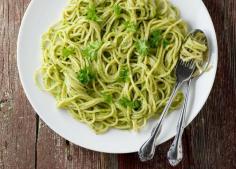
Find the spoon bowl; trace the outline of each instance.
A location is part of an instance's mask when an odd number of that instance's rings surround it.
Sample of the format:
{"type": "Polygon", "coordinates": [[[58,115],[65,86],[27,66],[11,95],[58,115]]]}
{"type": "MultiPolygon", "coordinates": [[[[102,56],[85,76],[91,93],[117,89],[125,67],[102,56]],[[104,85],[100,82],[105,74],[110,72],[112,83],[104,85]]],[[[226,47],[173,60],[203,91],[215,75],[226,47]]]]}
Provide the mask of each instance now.
{"type": "Polygon", "coordinates": [[[197,29],[195,29],[191,31],[186,37],[184,41],[184,43],[190,38],[191,38],[197,41],[206,45],[207,47],[207,49],[205,53],[204,51],[204,55],[203,62],[201,64],[202,69],[197,69],[193,75],[192,78],[195,78],[200,76],[209,69],[210,60],[209,49],[209,43],[206,35],[203,30],[197,29]]]}

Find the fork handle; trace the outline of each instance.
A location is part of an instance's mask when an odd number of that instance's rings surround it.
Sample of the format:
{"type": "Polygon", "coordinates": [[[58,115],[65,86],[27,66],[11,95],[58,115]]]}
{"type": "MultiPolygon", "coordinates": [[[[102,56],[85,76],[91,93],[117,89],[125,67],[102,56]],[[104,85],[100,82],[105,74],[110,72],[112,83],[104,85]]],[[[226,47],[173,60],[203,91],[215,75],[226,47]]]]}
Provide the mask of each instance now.
{"type": "Polygon", "coordinates": [[[186,94],[183,107],[181,113],[178,123],[177,128],[177,133],[171,146],[167,154],[168,159],[169,163],[173,166],[176,166],[182,160],[183,156],[182,140],[182,136],[184,131],[185,126],[185,122],[186,110],[188,102],[189,94],[189,90],[191,82],[191,78],[188,82],[187,87],[186,94]]]}
{"type": "Polygon", "coordinates": [[[162,113],[159,121],[155,128],[152,131],[151,135],[147,141],[142,145],[138,153],[139,155],[140,160],[144,162],[152,159],[155,153],[156,140],[157,136],[159,136],[163,122],[164,119],[166,115],[177,92],[179,88],[182,84],[183,83],[177,83],[175,86],[173,91],[162,113]]]}

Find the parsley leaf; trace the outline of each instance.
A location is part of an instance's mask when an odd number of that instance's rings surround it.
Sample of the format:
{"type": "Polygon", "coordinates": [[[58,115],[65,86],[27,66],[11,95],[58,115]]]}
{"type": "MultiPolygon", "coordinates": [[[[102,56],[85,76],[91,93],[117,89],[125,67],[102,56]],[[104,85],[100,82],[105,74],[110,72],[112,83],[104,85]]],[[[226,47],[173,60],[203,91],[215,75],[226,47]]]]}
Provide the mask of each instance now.
{"type": "Polygon", "coordinates": [[[132,101],[130,101],[127,97],[123,97],[119,100],[119,104],[124,107],[126,108],[131,107],[132,107],[132,101]]]}
{"type": "Polygon", "coordinates": [[[87,10],[87,19],[97,22],[95,21],[98,21],[99,17],[98,18],[97,13],[95,5],[91,5],[87,10]]]}
{"type": "Polygon", "coordinates": [[[129,80],[129,71],[127,67],[122,67],[119,74],[119,81],[126,82],[129,80]]]}
{"type": "Polygon", "coordinates": [[[113,7],[115,15],[117,16],[115,17],[119,17],[121,13],[121,7],[117,4],[116,3],[113,7]]]}
{"type": "Polygon", "coordinates": [[[137,30],[137,25],[136,24],[132,22],[127,21],[123,24],[125,25],[125,29],[131,32],[136,32],[137,30]]]}
{"type": "Polygon", "coordinates": [[[92,42],[88,44],[86,48],[82,51],[82,55],[87,58],[87,59],[91,61],[96,59],[97,55],[97,51],[98,51],[102,44],[102,42],[98,41],[94,41],[96,42],[92,42]]]}
{"type": "Polygon", "coordinates": [[[81,69],[78,74],[77,77],[80,82],[85,85],[90,83],[91,82],[95,79],[95,76],[92,71],[90,67],[86,67],[82,69],[81,69]]]}
{"type": "Polygon", "coordinates": [[[62,53],[63,58],[65,58],[65,59],[69,57],[70,55],[74,54],[75,50],[74,52],[74,49],[70,48],[63,48],[62,53]]]}
{"type": "Polygon", "coordinates": [[[163,39],[162,43],[164,48],[166,48],[170,43],[170,41],[166,39],[163,39]]]}
{"type": "Polygon", "coordinates": [[[156,30],[152,32],[150,36],[149,41],[151,48],[156,48],[160,43],[162,38],[161,34],[161,30],[156,30]]]}
{"type": "Polygon", "coordinates": [[[147,55],[149,50],[149,46],[147,42],[148,41],[143,40],[139,40],[138,42],[137,40],[136,47],[136,48],[139,54],[143,56],[146,56],[147,55]]]}
{"type": "Polygon", "coordinates": [[[103,93],[102,96],[105,102],[108,103],[112,103],[112,101],[113,99],[111,94],[103,93]]]}
{"type": "Polygon", "coordinates": [[[140,109],[141,105],[142,104],[140,100],[137,100],[133,101],[133,103],[132,107],[135,111],[136,110],[140,109]]]}
{"type": "Polygon", "coordinates": [[[127,97],[123,97],[119,100],[119,104],[124,107],[126,108],[130,108],[136,110],[140,109],[142,103],[140,103],[142,102],[138,100],[132,101],[127,98],[127,97]]]}
{"type": "Polygon", "coordinates": [[[156,48],[160,45],[162,44],[165,49],[170,43],[170,41],[166,39],[162,36],[162,31],[160,30],[156,30],[152,32],[149,38],[149,43],[151,47],[152,48],[156,48]]]}

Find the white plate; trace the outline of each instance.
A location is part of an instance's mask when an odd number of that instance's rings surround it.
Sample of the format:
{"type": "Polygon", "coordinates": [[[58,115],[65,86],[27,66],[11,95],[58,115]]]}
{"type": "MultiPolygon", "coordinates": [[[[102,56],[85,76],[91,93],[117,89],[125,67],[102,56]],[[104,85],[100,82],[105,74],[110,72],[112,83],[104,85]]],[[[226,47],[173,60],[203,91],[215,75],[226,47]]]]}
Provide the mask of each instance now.
{"type": "MultiPolygon", "coordinates": [[[[40,46],[41,40],[41,35],[54,23],[60,18],[63,8],[67,5],[67,0],[32,0],[24,16],[20,30],[18,39],[17,60],[19,73],[22,84],[28,99],[35,110],[43,121],[52,129],[61,136],[75,144],[95,151],[113,153],[123,153],[136,152],[145,140],[149,137],[151,129],[154,124],[154,121],[150,121],[147,126],[138,133],[131,131],[122,131],[114,129],[102,135],[97,135],[85,125],[75,120],[65,111],[57,109],[55,99],[47,93],[39,90],[35,84],[33,78],[35,70],[40,67],[41,50],[40,46]]],[[[216,36],[213,24],[209,14],[205,6],[201,0],[172,0],[173,3],[180,9],[182,17],[190,24],[191,28],[200,28],[206,33],[209,39],[211,50],[211,61],[212,69],[199,78],[194,84],[192,88],[192,103],[188,113],[187,124],[189,124],[200,111],[207,99],[211,90],[215,77],[217,66],[218,52],[216,36]]],[[[176,131],[177,120],[179,116],[179,112],[174,112],[169,115],[164,123],[160,137],[158,139],[159,144],[164,142],[173,137],[176,131]]]]}

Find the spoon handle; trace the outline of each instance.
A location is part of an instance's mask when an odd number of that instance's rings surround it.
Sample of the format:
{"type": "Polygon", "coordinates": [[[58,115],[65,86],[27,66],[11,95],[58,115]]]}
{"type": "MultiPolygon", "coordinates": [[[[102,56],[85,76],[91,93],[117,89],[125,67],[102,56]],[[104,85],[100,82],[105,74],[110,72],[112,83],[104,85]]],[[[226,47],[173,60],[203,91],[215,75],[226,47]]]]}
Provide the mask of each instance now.
{"type": "Polygon", "coordinates": [[[175,166],[182,160],[183,156],[182,139],[182,135],[184,131],[185,125],[185,119],[186,111],[189,95],[189,90],[191,82],[191,78],[188,82],[187,87],[186,94],[183,107],[181,113],[178,123],[177,128],[177,133],[171,146],[167,154],[168,159],[169,163],[173,166],[175,166]]]}
{"type": "Polygon", "coordinates": [[[162,113],[160,119],[158,123],[154,129],[153,129],[150,137],[141,147],[138,153],[139,155],[140,160],[144,162],[152,159],[155,153],[156,139],[159,134],[160,134],[163,121],[170,107],[175,95],[182,83],[177,83],[175,86],[173,91],[162,113]]]}

